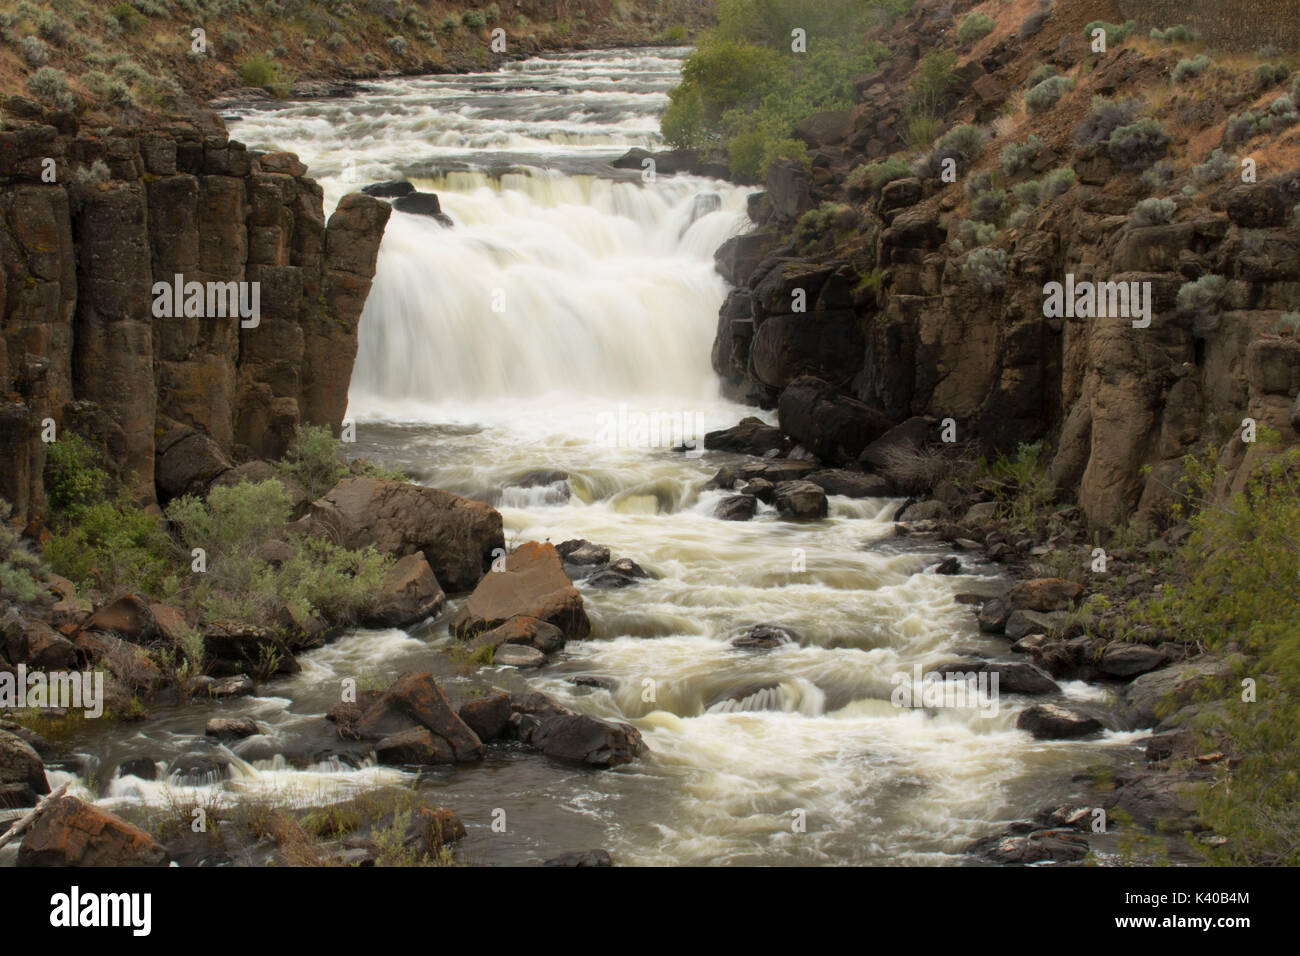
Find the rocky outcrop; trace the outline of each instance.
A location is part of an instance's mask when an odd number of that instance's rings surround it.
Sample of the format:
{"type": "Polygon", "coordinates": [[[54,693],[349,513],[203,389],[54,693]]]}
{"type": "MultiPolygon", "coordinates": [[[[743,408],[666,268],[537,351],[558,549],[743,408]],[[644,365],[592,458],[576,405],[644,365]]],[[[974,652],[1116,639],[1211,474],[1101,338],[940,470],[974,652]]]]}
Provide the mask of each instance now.
{"type": "Polygon", "coordinates": [[[57,433],[76,432],[101,449],[106,463],[119,477],[134,476],[136,496],[145,504],[199,489],[239,459],[281,456],[299,423],[339,427],[356,349],[356,326],[373,276],[378,247],[391,208],[380,200],[358,194],[346,196],[326,223],[321,189],[288,154],[257,155],[224,135],[188,126],[95,133],[14,120],[0,135],[0,302],[0,458],[13,465],[0,471],[0,495],[15,506],[15,518],[24,523],[43,514],[44,421],[52,419],[57,433]],[[205,283],[201,306],[168,317],[156,309],[155,283],[174,281],[205,283]],[[258,283],[258,316],[245,318],[218,305],[208,283],[258,283]],[[46,158],[54,160],[54,182],[43,178],[46,158]]]}
{"type": "Polygon", "coordinates": [[[452,634],[465,640],[481,635],[519,616],[537,619],[555,626],[570,640],[587,637],[590,627],[581,596],[565,572],[563,563],[553,544],[529,542],[520,546],[507,557],[501,570],[487,573],[451,623],[452,634]]]}
{"type": "Polygon", "coordinates": [[[72,796],[64,796],[46,804],[41,813],[23,836],[18,856],[18,866],[69,867],[141,867],[164,866],[168,864],[167,851],[146,832],[106,810],[72,796]]]}
{"type": "Polygon", "coordinates": [[[466,591],[476,586],[495,557],[505,553],[501,514],[488,506],[445,491],[387,479],[364,477],[345,479],[312,505],[309,521],[347,548],[375,547],[380,553],[402,557],[421,551],[440,585],[452,592],[466,591]]]}

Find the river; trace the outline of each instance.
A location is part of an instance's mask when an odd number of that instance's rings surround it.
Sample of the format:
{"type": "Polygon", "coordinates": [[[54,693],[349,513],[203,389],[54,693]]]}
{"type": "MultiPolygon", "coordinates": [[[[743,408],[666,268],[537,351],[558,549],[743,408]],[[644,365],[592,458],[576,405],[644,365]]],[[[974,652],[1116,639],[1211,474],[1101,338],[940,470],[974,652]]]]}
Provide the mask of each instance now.
{"type": "MultiPolygon", "coordinates": [[[[604,847],[623,864],[954,864],[968,842],[1072,793],[1071,773],[1130,754],[1135,735],[1116,732],[1085,742],[1037,742],[1013,725],[1028,699],[1005,696],[995,717],[967,709],[904,710],[890,704],[893,675],[969,652],[1001,652],[1006,641],[981,636],[961,592],[993,593],[1006,585],[994,567],[970,566],[957,577],[926,573],[948,553],[891,537],[897,501],[832,498],[827,520],[796,524],[765,505],[750,523],[713,518],[721,492],[701,490],[712,474],[738,456],[685,454],[647,438],[646,423],[700,432],[766,413],[724,401],[708,355],[726,285],[711,267],[714,249],[746,226],[747,189],[694,176],[643,176],[608,165],[632,146],[659,146],[658,121],[686,50],[599,51],[528,59],[490,73],[372,81],[356,96],[242,112],[231,133],[252,148],[296,151],[325,189],[327,214],[343,194],[375,181],[402,177],[439,195],[454,229],[424,217],[393,213],[363,317],[348,415],[357,422],[356,454],[403,466],[420,481],[493,503],[503,514],[508,542],[587,538],[639,563],[653,579],[618,591],[582,586],[593,633],[537,672],[487,675],[552,695],[571,708],[636,724],[651,750],[645,758],[609,772],[567,767],[511,746],[494,746],[483,764],[425,774],[418,782],[467,823],[469,856],[492,865],[536,862],[568,850],[604,847]],[[728,640],[758,623],[784,626],[798,641],[765,651],[734,649],[728,640]],[[523,480],[539,469],[568,475],[540,486],[523,480]],[[612,679],[614,690],[573,684],[582,675],[612,679]],[[496,809],[506,810],[506,833],[490,829],[496,809]],[[776,689],[730,705],[758,687],[776,689]]],[[[101,778],[93,794],[113,808],[162,802],[170,784],[111,774],[118,761],[145,753],[161,762],[200,744],[206,717],[251,715],[266,732],[241,746],[227,778],[204,785],[236,799],[257,796],[301,804],[338,799],[360,789],[408,785],[413,776],[330,753],[325,712],[346,675],[380,683],[409,668],[426,667],[459,603],[453,599],[443,620],[413,631],[359,631],[302,657],[303,673],[267,684],[249,701],[186,708],[82,742],[101,778]]],[[[1067,697],[1097,703],[1100,690],[1068,683],[1067,697]]]]}

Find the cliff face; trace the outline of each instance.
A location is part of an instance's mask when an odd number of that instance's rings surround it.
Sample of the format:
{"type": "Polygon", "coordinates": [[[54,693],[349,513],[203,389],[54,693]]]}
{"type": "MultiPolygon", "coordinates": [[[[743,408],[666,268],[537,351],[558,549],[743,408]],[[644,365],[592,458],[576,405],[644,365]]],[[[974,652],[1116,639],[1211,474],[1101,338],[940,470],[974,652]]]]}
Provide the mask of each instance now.
{"type": "Polygon", "coordinates": [[[783,160],[771,167],[766,197],[752,206],[758,229],[719,250],[719,270],[738,286],[721,309],[713,363],[737,395],[780,407],[786,428],[786,387],[801,374],[824,379],[844,397],[886,413],[885,424],[914,418],[955,419],[957,439],[1012,453],[1020,442],[1048,441],[1052,475],[1063,493],[1075,495],[1093,527],[1109,527],[1133,516],[1156,517],[1170,503],[1186,454],[1226,442],[1221,489],[1244,477],[1243,461],[1268,452],[1239,440],[1245,418],[1276,432],[1283,447],[1300,441],[1300,342],[1282,316],[1300,307],[1300,222],[1290,213],[1300,200],[1300,169],[1294,164],[1294,131],[1240,149],[1258,160],[1258,182],[1243,182],[1236,156],[1209,185],[1188,172],[1221,142],[1229,114],[1268,103],[1284,90],[1210,88],[1168,98],[1160,116],[1170,129],[1170,222],[1143,224],[1132,212],[1153,191],[1137,172],[1114,161],[1103,143],[1082,143],[1074,133],[1094,96],[1125,97],[1165,83],[1179,53],[1121,48],[1091,56],[1081,30],[1086,11],[1063,5],[1040,36],[992,35],[956,66],[963,95],[948,121],[988,124],[980,154],[953,184],[930,175],[903,176],[872,192],[845,185],[853,168],[898,151],[908,105],[908,77],[922,54],[945,43],[953,20],[951,8],[922,2],[889,39],[894,54],[877,73],[858,80],[856,110],[810,117],[795,132],[811,149],[810,169],[783,160]],[[1000,227],[986,250],[958,240],[971,215],[970,179],[997,175],[1003,186],[1069,166],[1078,184],[1026,212],[1023,221],[1000,227]],[[1132,318],[1045,315],[1045,285],[1082,281],[1150,284],[1150,327],[1135,328],[1132,318]],[[1045,63],[1076,75],[1077,86],[1056,109],[1032,118],[1007,109],[1031,70],[1045,63]],[[1176,302],[1183,285],[1207,276],[1222,277],[1222,299],[1211,308],[1183,311],[1176,302]],[[1044,144],[1030,168],[1012,177],[999,167],[999,150],[1033,132],[1044,144]],[[835,209],[812,219],[820,238],[794,224],[829,204],[835,209]],[[793,309],[796,290],[802,290],[806,311],[793,309]],[[989,268],[975,268],[977,254],[988,254],[989,268]]]}
{"type": "Polygon", "coordinates": [[[178,489],[155,486],[157,456],[181,446],[199,468],[220,470],[229,460],[282,455],[298,423],[339,427],[356,349],[356,327],[372,278],[389,205],[359,194],[346,197],[326,224],[320,188],[290,153],[254,155],[220,131],[178,126],[156,131],[126,130],[100,134],[44,125],[35,111],[30,122],[12,121],[0,137],[0,304],[0,396],[1,496],[15,505],[15,519],[28,523],[42,514],[43,422],[53,420],[57,435],[72,429],[102,449],[107,467],[130,479],[145,505],[178,489]],[[154,282],[173,283],[179,274],[185,283],[257,283],[260,316],[254,321],[220,309],[170,317],[156,315],[154,282]]]}

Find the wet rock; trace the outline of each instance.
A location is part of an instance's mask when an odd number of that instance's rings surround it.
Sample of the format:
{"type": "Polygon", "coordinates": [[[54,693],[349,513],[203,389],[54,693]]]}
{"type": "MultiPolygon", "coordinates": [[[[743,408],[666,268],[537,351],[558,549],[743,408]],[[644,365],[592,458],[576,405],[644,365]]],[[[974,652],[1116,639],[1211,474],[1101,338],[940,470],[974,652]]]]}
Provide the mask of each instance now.
{"type": "Polygon", "coordinates": [[[731,468],[723,467],[704,485],[702,490],[730,490],[735,486],[737,479],[731,468]]]}
{"type": "Polygon", "coordinates": [[[892,423],[885,413],[853,398],[840,394],[830,383],[812,376],[801,376],[793,381],[782,391],[778,407],[780,430],[811,451],[821,459],[830,462],[856,460],[869,444],[887,432],[892,423]]]}
{"type": "Polygon", "coordinates": [[[801,520],[826,518],[828,511],[828,504],[825,492],[817,485],[809,481],[784,481],[777,484],[774,491],[774,503],[778,511],[783,517],[801,520]]]}
{"type": "Polygon", "coordinates": [[[505,734],[511,713],[509,694],[502,692],[468,700],[459,708],[458,715],[483,743],[498,740],[505,734]]]}
{"type": "Polygon", "coordinates": [[[482,742],[455,712],[431,674],[408,672],[397,679],[389,689],[367,706],[354,728],[355,734],[363,739],[381,739],[420,726],[429,730],[444,742],[458,762],[478,761],[482,755],[482,742]]]}
{"type": "Polygon", "coordinates": [[[1003,633],[1013,609],[1005,597],[997,597],[984,602],[979,611],[977,617],[981,631],[988,633],[1003,633]]]}
{"type": "Polygon", "coordinates": [[[379,198],[394,198],[408,195],[416,191],[414,185],[405,180],[391,180],[364,186],[361,191],[365,194],[379,198]]]}
{"type": "Polygon", "coordinates": [[[1198,808],[1197,789],[1204,786],[1210,778],[1205,771],[1141,773],[1127,780],[1121,780],[1107,809],[1111,811],[1119,810],[1128,814],[1137,826],[1159,831],[1182,829],[1193,823],[1198,808]]]}
{"type": "Polygon", "coordinates": [[[939,563],[934,569],[934,574],[949,576],[962,574],[962,566],[960,560],[955,557],[949,557],[939,563]]]}
{"type": "Polygon", "coordinates": [[[1020,833],[1010,831],[978,841],[966,849],[968,853],[982,857],[992,862],[1007,865],[1024,865],[1047,862],[1060,863],[1077,861],[1086,857],[1089,849],[1087,841],[1077,833],[1068,829],[1052,829],[1020,833]]]}
{"type": "Polygon", "coordinates": [[[630,725],[603,720],[583,714],[566,714],[543,718],[527,740],[531,745],[554,759],[579,762],[590,766],[611,767],[629,762],[645,753],[647,749],[638,731],[630,725]]]}
{"type": "Polygon", "coordinates": [[[1031,634],[1024,637],[1015,642],[1011,647],[1012,652],[1031,654],[1042,649],[1042,648],[1048,641],[1047,635],[1041,634],[1031,634]]]}
{"type": "Polygon", "coordinates": [[[250,718],[212,718],[207,721],[205,728],[205,735],[223,740],[237,740],[256,735],[261,732],[255,722],[250,718]]]}
{"type": "Polygon", "coordinates": [[[256,689],[252,680],[247,674],[242,673],[223,678],[215,678],[205,675],[201,676],[194,681],[191,693],[191,697],[206,697],[214,699],[227,699],[252,695],[256,689]]]}
{"type": "Polygon", "coordinates": [[[565,645],[565,636],[558,627],[530,616],[519,615],[499,626],[474,638],[469,645],[476,650],[488,646],[498,648],[506,644],[525,645],[546,654],[559,650],[565,645]]]}
{"type": "Polygon", "coordinates": [[[945,665],[939,672],[948,675],[965,673],[986,674],[998,674],[998,692],[1031,695],[1058,693],[1060,689],[1050,676],[1032,664],[1019,661],[974,660],[945,665]]]}
{"type": "Polygon", "coordinates": [[[372,627],[405,627],[423,620],[440,612],[445,604],[445,596],[423,553],[414,553],[399,559],[388,571],[374,610],[366,619],[365,624],[372,627]]]}
{"type": "Polygon", "coordinates": [[[211,753],[187,753],[176,758],[168,768],[168,779],[179,786],[195,787],[209,785],[226,779],[229,775],[230,759],[223,754],[215,752],[211,753]]]}
{"type": "Polygon", "coordinates": [[[742,494],[752,496],[762,502],[770,505],[774,503],[775,497],[775,484],[771,481],[764,478],[752,478],[745,483],[741,490],[742,494]]]}
{"type": "Polygon", "coordinates": [[[206,671],[210,676],[223,677],[245,674],[250,671],[265,674],[290,674],[299,672],[300,667],[284,641],[268,628],[232,621],[217,621],[207,626],[202,635],[205,654],[207,658],[206,671]]]}
{"type": "Polygon", "coordinates": [[[25,663],[29,669],[45,671],[66,671],[76,669],[77,649],[73,643],[41,621],[33,618],[23,618],[14,626],[6,629],[6,633],[0,637],[0,651],[13,663],[25,663]]]}
{"type": "Polygon", "coordinates": [[[1066,708],[1050,704],[1039,704],[1025,710],[1017,717],[1016,728],[1029,731],[1036,739],[1066,739],[1086,736],[1102,730],[1102,724],[1094,718],[1066,708]]]}
{"type": "Polygon", "coordinates": [[[150,758],[144,757],[131,758],[121,763],[118,768],[118,777],[134,776],[142,780],[153,781],[157,779],[157,762],[150,758]]]}
{"type": "Polygon", "coordinates": [[[588,675],[580,675],[570,679],[570,682],[576,686],[598,688],[607,690],[611,692],[615,691],[618,686],[618,682],[612,678],[588,675]]]}
{"type": "Polygon", "coordinates": [[[34,806],[39,797],[50,792],[45,773],[44,764],[34,748],[28,742],[11,732],[0,730],[0,787],[4,787],[9,799],[6,806],[34,806]]]}
{"type": "Polygon", "coordinates": [[[609,867],[614,865],[607,851],[600,849],[594,849],[585,851],[571,851],[545,861],[542,865],[549,867],[609,867]]]}
{"type": "Polygon", "coordinates": [[[738,479],[745,481],[762,480],[775,484],[784,481],[804,479],[811,473],[820,469],[815,462],[804,460],[779,459],[759,462],[749,462],[740,467],[737,474],[738,479]]]}
{"type": "Polygon", "coordinates": [[[714,509],[714,517],[724,520],[733,521],[746,521],[751,519],[756,515],[758,499],[750,494],[741,494],[727,497],[721,500],[714,509]]]}
{"type": "Polygon", "coordinates": [[[732,452],[762,457],[773,451],[783,455],[790,449],[792,442],[782,434],[781,429],[769,425],[754,417],[747,417],[731,428],[707,433],[704,438],[704,449],[732,452]]]}
{"type": "Polygon", "coordinates": [[[1132,677],[1158,669],[1166,663],[1164,653],[1156,648],[1145,645],[1116,642],[1108,645],[1102,653],[1099,665],[1100,670],[1109,676],[1118,677],[1132,677]]]}
{"type": "Polygon", "coordinates": [[[449,808],[421,806],[412,816],[404,842],[406,846],[413,847],[431,857],[436,856],[440,848],[458,842],[467,836],[466,829],[456,813],[449,808]]]}
{"type": "Polygon", "coordinates": [[[586,581],[588,586],[599,589],[619,589],[633,585],[647,576],[643,570],[629,559],[621,559],[615,562],[591,575],[586,581]]]}
{"type": "Polygon", "coordinates": [[[498,666],[508,666],[523,669],[539,667],[546,663],[546,655],[534,648],[516,644],[506,644],[497,648],[493,657],[493,665],[498,666]]]}
{"type": "Polygon", "coordinates": [[[457,763],[456,753],[445,739],[434,734],[425,727],[414,727],[382,738],[375,746],[376,758],[382,765],[413,766],[457,763]]]}
{"type": "Polygon", "coordinates": [[[586,566],[607,564],[610,560],[611,554],[610,549],[606,546],[594,544],[584,539],[574,539],[563,542],[555,548],[566,564],[586,566]]]}
{"type": "Polygon", "coordinates": [[[1047,578],[1025,581],[1008,590],[1006,597],[1013,609],[1049,612],[1068,610],[1077,602],[1084,592],[1083,586],[1078,583],[1059,578],[1047,578]]]}
{"type": "Polygon", "coordinates": [[[928,500],[909,503],[902,508],[895,517],[896,521],[915,522],[923,522],[927,521],[944,522],[952,519],[952,510],[946,503],[936,500],[928,500]]]}
{"type": "Polygon", "coordinates": [[[773,648],[783,644],[798,643],[798,637],[791,632],[783,628],[770,625],[757,625],[730,641],[731,647],[750,649],[756,648],[765,649],[773,648]]]}
{"type": "Polygon", "coordinates": [[[537,618],[557,626],[569,640],[589,635],[590,625],[583,606],[583,599],[566,574],[560,556],[553,545],[529,542],[520,546],[506,558],[504,570],[488,573],[472,593],[452,622],[451,632],[460,638],[490,630],[519,615],[537,618]]]}
{"type": "Polygon", "coordinates": [[[829,495],[836,495],[854,498],[888,497],[892,496],[892,488],[888,480],[876,475],[839,469],[828,469],[811,473],[807,476],[807,480],[819,486],[829,495]]]}
{"type": "Polygon", "coordinates": [[[451,228],[454,224],[452,220],[442,212],[438,195],[431,193],[414,192],[393,198],[392,205],[395,210],[409,214],[426,216],[434,219],[446,227],[451,228]]]}
{"type": "Polygon", "coordinates": [[[18,866],[63,867],[123,867],[164,866],[168,863],[166,850],[144,831],[108,811],[70,796],[64,796],[50,802],[24,835],[18,856],[18,866]]]}
{"type": "Polygon", "coordinates": [[[1068,620],[1068,615],[1063,612],[1055,612],[1046,614],[1028,610],[1015,610],[1007,619],[1004,632],[1008,639],[1015,641],[1034,633],[1059,633],[1068,620]]]}

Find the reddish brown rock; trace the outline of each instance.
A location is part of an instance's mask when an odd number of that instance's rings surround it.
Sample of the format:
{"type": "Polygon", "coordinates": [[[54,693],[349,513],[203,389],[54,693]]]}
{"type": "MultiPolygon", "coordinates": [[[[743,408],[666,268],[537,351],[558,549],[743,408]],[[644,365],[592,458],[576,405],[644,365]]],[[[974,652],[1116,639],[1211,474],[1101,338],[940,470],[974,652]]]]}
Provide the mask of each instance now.
{"type": "Polygon", "coordinates": [[[138,594],[127,594],[97,609],[84,626],[88,629],[115,633],[126,639],[136,643],[147,641],[158,635],[158,624],[146,600],[138,594]]]}
{"type": "MultiPolygon", "coordinates": [[[[457,762],[476,761],[482,757],[482,742],[456,713],[431,675],[408,672],[400,677],[382,696],[368,707],[352,729],[355,734],[364,739],[386,739],[422,726],[439,739],[425,743],[434,748],[434,753],[447,753],[457,762]]],[[[404,747],[416,743],[423,747],[423,739],[401,737],[400,742],[404,747]]],[[[343,720],[336,717],[342,728],[343,720]]]]}
{"type": "Polygon", "coordinates": [[[375,627],[403,627],[425,619],[439,612],[445,604],[445,596],[423,553],[415,553],[399,559],[388,572],[375,608],[365,623],[375,627]]]}
{"type": "Polygon", "coordinates": [[[529,542],[520,546],[506,558],[504,570],[488,573],[466,602],[452,623],[452,633],[460,639],[469,639],[499,626],[520,615],[534,618],[554,625],[569,639],[586,637],[591,630],[581,596],[565,572],[562,561],[553,545],[529,542]]]}
{"type": "Polygon", "coordinates": [[[64,796],[50,803],[24,835],[18,856],[18,866],[67,867],[123,867],[164,866],[168,863],[166,850],[144,831],[108,811],[71,796],[64,796]]]}

